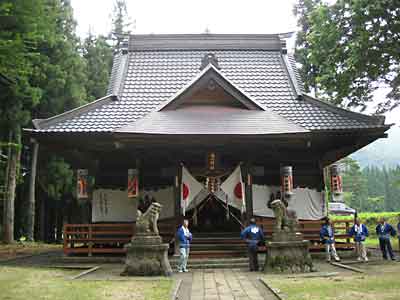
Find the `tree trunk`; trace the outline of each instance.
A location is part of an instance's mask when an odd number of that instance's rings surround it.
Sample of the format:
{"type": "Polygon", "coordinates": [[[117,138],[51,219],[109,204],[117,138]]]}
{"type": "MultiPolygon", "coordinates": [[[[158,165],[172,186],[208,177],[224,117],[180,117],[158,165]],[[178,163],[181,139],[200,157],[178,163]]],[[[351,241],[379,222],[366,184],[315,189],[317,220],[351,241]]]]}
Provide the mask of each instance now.
{"type": "Polygon", "coordinates": [[[17,183],[18,171],[20,159],[20,137],[19,132],[16,134],[15,143],[17,145],[10,145],[9,158],[8,156],[7,175],[6,198],[4,212],[4,227],[3,241],[8,244],[14,242],[14,208],[16,187],[17,183]]]}
{"type": "Polygon", "coordinates": [[[39,144],[35,141],[33,141],[33,146],[31,160],[31,168],[29,185],[28,204],[28,211],[27,216],[28,214],[27,223],[27,238],[30,242],[34,240],[35,216],[35,183],[36,177],[37,161],[39,144]]]}

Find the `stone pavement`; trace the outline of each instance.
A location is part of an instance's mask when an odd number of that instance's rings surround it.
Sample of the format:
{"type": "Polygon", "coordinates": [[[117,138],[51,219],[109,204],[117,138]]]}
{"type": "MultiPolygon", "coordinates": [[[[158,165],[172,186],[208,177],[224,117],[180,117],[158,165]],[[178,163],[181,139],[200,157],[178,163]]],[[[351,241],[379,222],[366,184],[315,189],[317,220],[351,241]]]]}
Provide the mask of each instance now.
{"type": "Polygon", "coordinates": [[[194,270],[192,274],[192,286],[190,296],[190,300],[255,300],[276,299],[274,295],[265,288],[257,279],[260,273],[252,273],[237,269],[216,269],[206,270],[194,270]]]}

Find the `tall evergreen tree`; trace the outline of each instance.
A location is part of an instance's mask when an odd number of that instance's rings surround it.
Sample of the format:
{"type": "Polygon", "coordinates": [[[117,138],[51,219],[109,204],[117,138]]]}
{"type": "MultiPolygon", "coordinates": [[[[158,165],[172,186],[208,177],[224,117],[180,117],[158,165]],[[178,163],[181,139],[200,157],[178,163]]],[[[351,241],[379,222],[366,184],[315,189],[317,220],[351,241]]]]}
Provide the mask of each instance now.
{"type": "Polygon", "coordinates": [[[107,43],[107,39],[103,36],[96,37],[90,34],[85,40],[83,44],[83,56],[86,61],[86,71],[88,79],[86,83],[87,99],[91,101],[105,96],[109,80],[112,64],[112,58],[113,54],[112,47],[107,43]]]}
{"type": "Polygon", "coordinates": [[[128,16],[127,4],[126,0],[115,0],[114,5],[112,20],[112,25],[113,23],[111,34],[111,38],[116,41],[114,48],[119,49],[121,45],[126,38],[126,34],[131,33],[129,28],[132,24],[129,15],[128,16]]]}
{"type": "Polygon", "coordinates": [[[21,127],[29,122],[31,109],[37,105],[41,97],[41,90],[31,82],[31,78],[36,72],[35,63],[41,58],[37,48],[40,43],[47,37],[45,0],[25,1],[10,1],[5,0],[0,3],[0,15],[2,20],[7,20],[0,25],[0,73],[4,74],[16,83],[5,93],[0,93],[0,139],[6,142],[9,148],[7,170],[6,174],[5,201],[3,216],[3,242],[10,243],[14,241],[14,209],[15,193],[19,171],[19,167],[21,143],[21,127]]]}

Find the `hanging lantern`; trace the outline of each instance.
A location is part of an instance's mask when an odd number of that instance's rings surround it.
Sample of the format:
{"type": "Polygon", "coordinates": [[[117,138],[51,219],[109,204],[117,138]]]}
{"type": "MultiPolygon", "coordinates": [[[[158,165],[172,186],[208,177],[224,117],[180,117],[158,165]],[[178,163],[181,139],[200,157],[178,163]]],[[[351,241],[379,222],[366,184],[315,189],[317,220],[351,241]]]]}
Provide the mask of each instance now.
{"type": "Polygon", "coordinates": [[[215,167],[216,163],[215,164],[216,160],[216,154],[214,152],[210,152],[209,154],[208,152],[207,159],[207,164],[208,170],[213,170],[211,171],[215,170],[216,166],[215,167]]]}
{"type": "Polygon", "coordinates": [[[208,191],[212,193],[216,192],[219,188],[219,184],[218,179],[217,177],[212,177],[208,176],[206,179],[206,186],[208,191]]]}
{"type": "Polygon", "coordinates": [[[78,169],[77,172],[77,198],[80,199],[84,199],[88,198],[88,170],[86,169],[78,169]]]}
{"type": "Polygon", "coordinates": [[[340,167],[338,164],[334,164],[330,166],[331,190],[332,203],[333,202],[343,202],[343,192],[342,179],[340,167]]]}
{"type": "Polygon", "coordinates": [[[281,188],[282,194],[285,199],[290,199],[290,198],[293,194],[293,182],[292,167],[290,166],[284,166],[280,168],[281,180],[281,188]]]}
{"type": "Polygon", "coordinates": [[[136,169],[128,169],[128,182],[127,184],[128,198],[131,198],[138,197],[139,193],[139,185],[138,170],[136,169]]]}

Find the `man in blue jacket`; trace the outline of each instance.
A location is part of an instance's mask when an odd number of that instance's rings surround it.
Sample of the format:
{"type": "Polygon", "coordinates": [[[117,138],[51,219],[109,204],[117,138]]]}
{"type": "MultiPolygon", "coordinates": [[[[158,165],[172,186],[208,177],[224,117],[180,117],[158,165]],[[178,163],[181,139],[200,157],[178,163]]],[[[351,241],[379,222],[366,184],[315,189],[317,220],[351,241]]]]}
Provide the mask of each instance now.
{"type": "Polygon", "coordinates": [[[249,261],[250,271],[258,271],[259,268],[258,263],[258,245],[259,243],[264,241],[264,235],[262,229],[256,225],[256,222],[254,218],[250,218],[250,225],[244,229],[241,233],[241,238],[246,241],[248,249],[249,261]]]}
{"type": "Polygon", "coordinates": [[[332,223],[329,218],[325,218],[325,223],[322,227],[320,231],[320,238],[322,242],[325,246],[326,254],[326,258],[327,262],[331,262],[331,256],[333,256],[335,260],[336,261],[340,261],[340,259],[336,251],[335,247],[334,230],[332,226],[332,223]]]}
{"type": "Polygon", "coordinates": [[[364,242],[367,236],[369,235],[367,227],[363,224],[361,223],[359,218],[355,219],[355,223],[352,227],[349,232],[349,235],[354,237],[356,252],[358,256],[357,260],[359,261],[364,260],[364,261],[368,261],[368,259],[364,242]]]}
{"type": "Polygon", "coordinates": [[[182,226],[178,229],[177,233],[177,237],[179,242],[180,256],[178,268],[178,272],[188,272],[187,265],[189,254],[190,248],[190,244],[192,240],[192,235],[188,228],[189,226],[189,220],[185,219],[182,226]]]}
{"type": "Polygon", "coordinates": [[[398,217],[398,221],[399,221],[397,225],[398,242],[399,248],[399,252],[400,250],[400,214],[398,217]]]}
{"type": "Polygon", "coordinates": [[[388,258],[388,253],[392,260],[396,260],[395,259],[390,240],[391,236],[396,236],[396,231],[391,225],[386,222],[386,218],[381,218],[378,225],[376,227],[376,233],[379,239],[380,248],[382,252],[383,257],[386,261],[388,258]]]}

